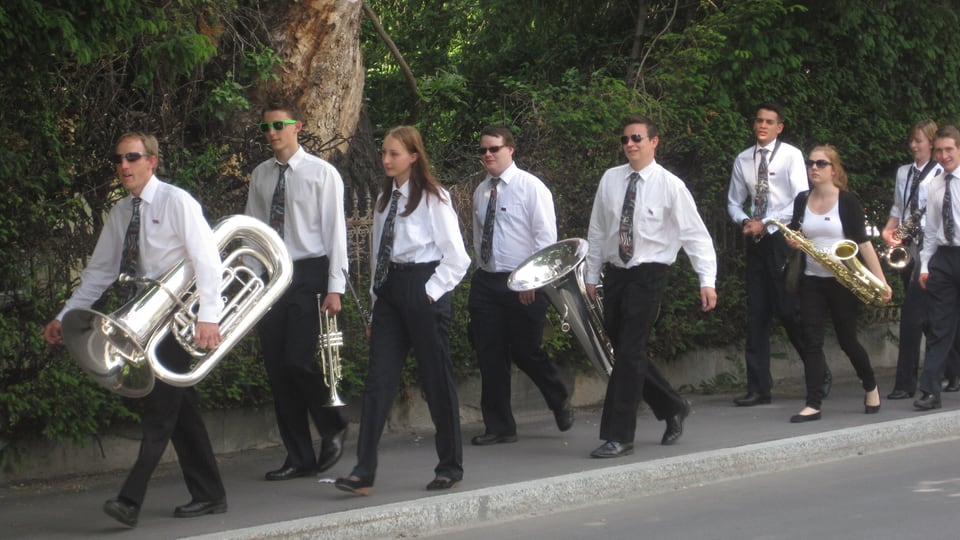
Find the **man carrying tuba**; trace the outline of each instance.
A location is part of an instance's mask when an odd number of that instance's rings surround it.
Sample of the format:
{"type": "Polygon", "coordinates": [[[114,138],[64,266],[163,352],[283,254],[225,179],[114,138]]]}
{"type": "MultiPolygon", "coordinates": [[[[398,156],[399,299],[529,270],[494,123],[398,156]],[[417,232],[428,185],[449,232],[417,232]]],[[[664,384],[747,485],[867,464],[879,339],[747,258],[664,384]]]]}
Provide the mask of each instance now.
{"type": "MultiPolygon", "coordinates": [[[[155,136],[139,132],[130,132],[121,136],[111,157],[122,185],[130,193],[111,209],[91,258],[81,277],[81,283],[59,314],[44,328],[44,338],[50,344],[63,344],[61,319],[71,309],[90,307],[111,285],[121,273],[140,278],[156,278],[182,260],[188,261],[195,274],[200,300],[194,343],[198,348],[213,349],[221,343],[221,337],[218,323],[221,307],[219,292],[221,264],[217,243],[197,201],[184,190],[159,180],[154,174],[159,160],[158,142],[155,136]]],[[[198,395],[192,387],[175,387],[158,380],[150,393],[143,398],[141,447],[137,459],[117,497],[104,502],[103,511],[130,528],[136,525],[148,482],[168,443],[172,440],[192,501],[174,510],[175,517],[191,517],[227,511],[225,491],[207,432],[200,413],[198,395]]],[[[187,371],[191,358],[171,335],[159,346],[158,356],[170,370],[187,371]]]]}

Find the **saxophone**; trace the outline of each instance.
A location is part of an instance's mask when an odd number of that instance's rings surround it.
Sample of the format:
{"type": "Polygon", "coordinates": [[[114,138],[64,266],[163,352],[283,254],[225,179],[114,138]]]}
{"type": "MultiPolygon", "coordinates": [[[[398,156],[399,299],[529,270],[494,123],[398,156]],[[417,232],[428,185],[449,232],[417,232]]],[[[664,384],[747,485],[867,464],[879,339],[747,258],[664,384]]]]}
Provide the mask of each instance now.
{"type": "MultiPolygon", "coordinates": [[[[921,220],[927,208],[922,206],[905,218],[894,232],[892,236],[894,239],[903,241],[905,245],[909,241],[917,242],[916,238],[920,230],[921,220]]],[[[880,257],[892,268],[899,271],[906,267],[911,262],[911,256],[904,244],[892,247],[886,246],[880,257]]]]}
{"type": "Polygon", "coordinates": [[[851,240],[840,240],[833,245],[830,250],[823,250],[816,247],[812,241],[777,220],[770,220],[769,224],[777,226],[788,240],[794,240],[799,243],[799,248],[833,274],[839,283],[851,291],[862,303],[879,306],[883,305],[887,287],[883,280],[877,277],[864,267],[856,257],[859,249],[856,243],[851,240]]]}

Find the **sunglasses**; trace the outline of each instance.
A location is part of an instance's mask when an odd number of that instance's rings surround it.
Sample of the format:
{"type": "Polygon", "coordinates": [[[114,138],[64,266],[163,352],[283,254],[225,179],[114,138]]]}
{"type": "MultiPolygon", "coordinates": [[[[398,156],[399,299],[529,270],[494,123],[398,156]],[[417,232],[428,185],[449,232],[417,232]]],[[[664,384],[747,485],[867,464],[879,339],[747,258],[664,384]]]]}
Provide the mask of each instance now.
{"type": "Polygon", "coordinates": [[[291,124],[296,124],[298,120],[290,119],[287,119],[270,122],[262,122],[258,124],[258,127],[261,132],[266,133],[272,128],[275,131],[282,131],[286,125],[291,124]]]}
{"type": "Polygon", "coordinates": [[[479,155],[485,155],[488,151],[492,154],[495,154],[505,146],[501,145],[497,146],[481,147],[479,149],[479,155]]]}
{"type": "Polygon", "coordinates": [[[121,164],[124,159],[128,162],[135,162],[143,157],[151,155],[146,152],[128,152],[121,154],[114,154],[110,156],[110,161],[115,164],[121,164]]]}
{"type": "Polygon", "coordinates": [[[827,168],[825,167],[829,166],[833,164],[829,161],[825,160],[805,160],[805,163],[808,168],[814,168],[814,167],[822,169],[827,168]]]}
{"type": "Polygon", "coordinates": [[[624,145],[631,141],[635,143],[639,143],[645,138],[649,139],[650,137],[638,134],[632,134],[628,136],[626,135],[620,137],[620,141],[622,145],[624,145]]]}

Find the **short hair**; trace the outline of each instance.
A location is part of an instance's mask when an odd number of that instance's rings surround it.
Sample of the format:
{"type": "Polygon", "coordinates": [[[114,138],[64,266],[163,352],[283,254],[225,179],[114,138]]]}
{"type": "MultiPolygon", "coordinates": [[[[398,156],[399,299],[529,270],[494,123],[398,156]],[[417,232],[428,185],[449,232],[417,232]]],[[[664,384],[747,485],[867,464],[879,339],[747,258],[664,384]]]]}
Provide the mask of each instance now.
{"type": "Polygon", "coordinates": [[[946,138],[953,139],[956,145],[960,146],[960,130],[955,125],[949,124],[951,125],[946,125],[937,130],[935,137],[935,139],[946,138]]]}
{"type": "Polygon", "coordinates": [[[502,138],[504,145],[515,149],[515,142],[512,131],[508,127],[501,125],[489,125],[482,128],[480,135],[481,137],[485,136],[498,137],[502,138]]]}
{"type": "Polygon", "coordinates": [[[658,126],[654,121],[647,117],[642,115],[637,114],[635,115],[631,115],[626,117],[621,120],[621,131],[630,125],[637,124],[644,124],[647,128],[647,136],[650,138],[658,137],[659,133],[658,126]]]}
{"type": "Polygon", "coordinates": [[[276,111],[285,111],[292,119],[301,121],[301,113],[299,108],[293,100],[281,97],[275,97],[267,101],[261,112],[261,116],[267,112],[276,111]]]}
{"type": "Polygon", "coordinates": [[[932,143],[938,130],[938,126],[934,120],[927,118],[929,119],[924,119],[914,124],[910,131],[909,136],[912,140],[913,135],[918,131],[920,132],[932,143]]]}
{"type": "Polygon", "coordinates": [[[154,135],[140,131],[130,131],[119,136],[115,144],[115,146],[128,139],[137,139],[141,141],[147,154],[153,156],[159,157],[159,144],[157,139],[154,135]]]}
{"type": "Polygon", "coordinates": [[[778,119],[778,123],[784,123],[785,120],[783,112],[783,108],[780,104],[773,102],[763,102],[758,105],[755,109],[755,113],[761,110],[768,110],[772,111],[776,113],[778,119]]]}
{"type": "Polygon", "coordinates": [[[841,158],[838,151],[833,145],[826,144],[814,146],[810,151],[810,154],[819,151],[825,153],[833,168],[835,173],[833,181],[834,185],[843,191],[847,191],[849,182],[847,174],[843,166],[841,158]]]}

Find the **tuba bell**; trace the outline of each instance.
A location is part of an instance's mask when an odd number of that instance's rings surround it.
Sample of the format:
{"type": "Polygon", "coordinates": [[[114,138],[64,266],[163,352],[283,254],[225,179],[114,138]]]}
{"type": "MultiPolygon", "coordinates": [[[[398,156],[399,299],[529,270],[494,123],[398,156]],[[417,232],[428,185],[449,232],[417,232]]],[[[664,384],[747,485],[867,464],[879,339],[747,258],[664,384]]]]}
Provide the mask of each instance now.
{"type": "Polygon", "coordinates": [[[561,317],[561,330],[573,333],[586,353],[593,366],[603,378],[608,378],[613,369],[614,349],[603,327],[603,310],[600,297],[593,301],[587,293],[584,278],[585,260],[589,245],[586,240],[579,238],[570,238],[543,248],[529,257],[510,274],[507,285],[511,290],[519,292],[541,289],[561,317]]]}
{"type": "Polygon", "coordinates": [[[91,309],[72,309],[63,316],[62,329],[64,344],[75,361],[103,387],[127,397],[144,397],[152,391],[156,377],[173,386],[191,386],[200,382],[266,313],[292,281],[293,264],[282,240],[274,230],[262,222],[249,216],[235,215],[222,220],[212,229],[221,254],[237,240],[240,244],[223,257],[220,295],[225,299],[219,322],[222,342],[213,350],[199,350],[193,343],[199,300],[194,277],[183,259],[156,280],[121,276],[121,281],[137,281],[148,285],[130,301],[108,316],[91,309]],[[170,332],[192,359],[190,371],[183,373],[169,371],[156,356],[156,349],[170,332]],[[266,268],[265,279],[248,264],[251,260],[266,268]]]}

